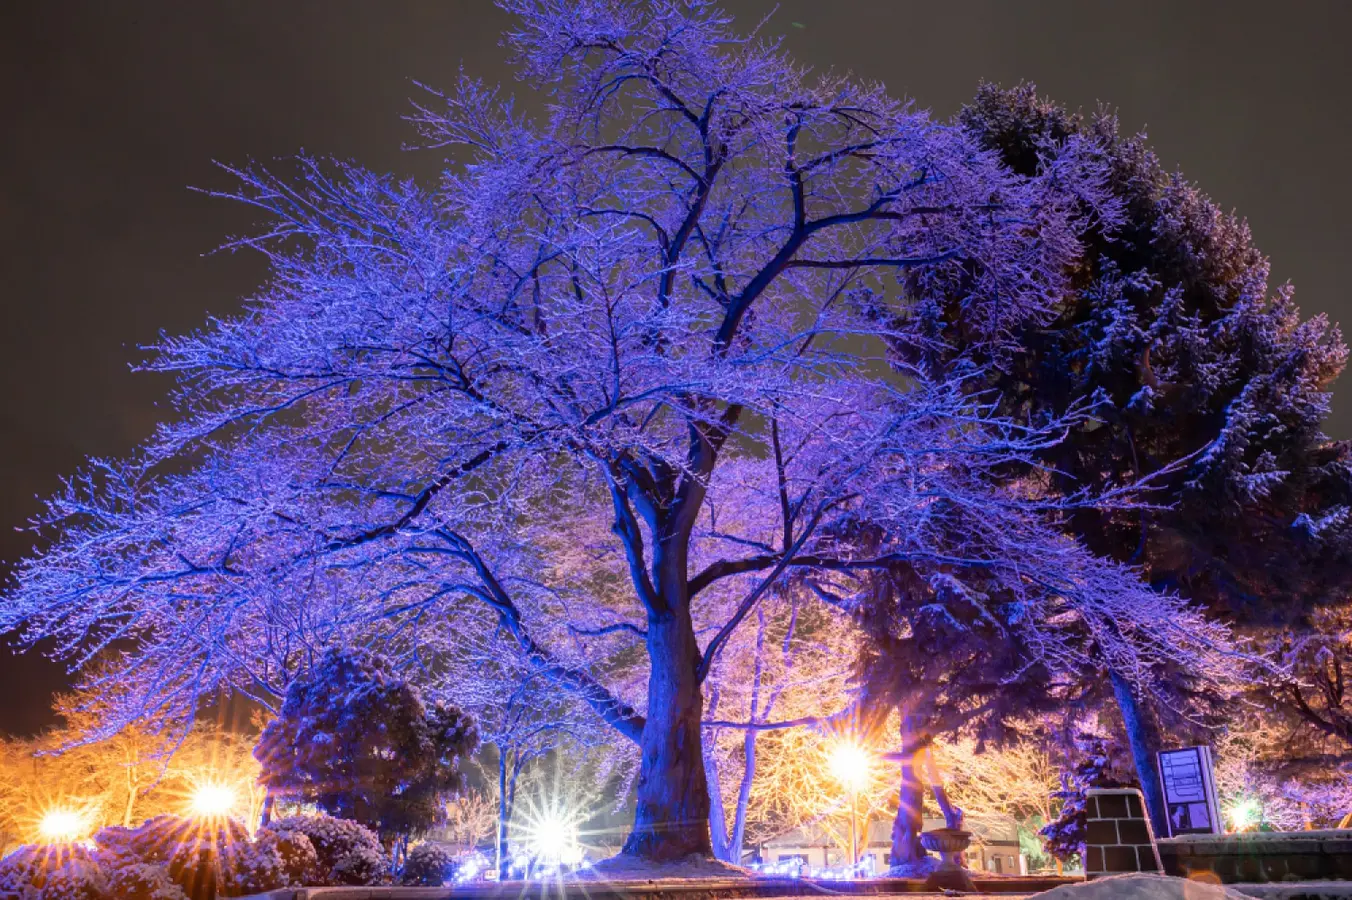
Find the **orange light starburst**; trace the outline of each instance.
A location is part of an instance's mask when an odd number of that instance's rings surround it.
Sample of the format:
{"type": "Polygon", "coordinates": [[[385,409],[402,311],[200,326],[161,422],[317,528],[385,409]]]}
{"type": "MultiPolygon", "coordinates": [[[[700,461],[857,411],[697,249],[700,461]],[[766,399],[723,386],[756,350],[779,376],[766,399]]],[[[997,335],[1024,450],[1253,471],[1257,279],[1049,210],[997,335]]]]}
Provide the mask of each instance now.
{"type": "Polygon", "coordinates": [[[74,843],[87,839],[93,831],[94,825],[93,818],[87,811],[72,806],[54,805],[43,811],[38,819],[36,829],[38,837],[43,843],[54,844],[74,843]]]}
{"type": "Polygon", "coordinates": [[[234,786],[222,780],[209,778],[195,784],[189,798],[188,811],[193,818],[209,819],[226,818],[236,814],[239,804],[239,793],[234,786]]]}

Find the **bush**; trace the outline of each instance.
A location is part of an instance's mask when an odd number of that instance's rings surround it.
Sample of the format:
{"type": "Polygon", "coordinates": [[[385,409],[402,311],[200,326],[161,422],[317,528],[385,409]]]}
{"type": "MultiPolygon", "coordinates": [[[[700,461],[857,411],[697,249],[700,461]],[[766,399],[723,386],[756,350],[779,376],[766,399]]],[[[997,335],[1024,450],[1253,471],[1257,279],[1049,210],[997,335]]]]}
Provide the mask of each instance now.
{"type": "Polygon", "coordinates": [[[74,900],[102,900],[106,893],[102,870],[91,851],[82,845],[58,844],[54,845],[29,845],[21,847],[0,860],[0,900],[41,900],[70,897],[74,900]]]}
{"type": "Polygon", "coordinates": [[[308,837],[298,831],[276,832],[269,829],[261,829],[252,843],[241,847],[229,858],[229,865],[223,872],[227,893],[233,895],[262,893],[283,888],[316,884],[319,872],[317,856],[308,837]]]}
{"type": "Polygon", "coordinates": [[[364,650],[330,648],[312,670],[291,682],[280,713],[263,731],[254,752],[262,767],[261,783],[289,797],[314,803],[330,815],[355,819],[387,839],[424,832],[446,820],[445,800],[465,787],[461,764],[476,748],[478,739],[473,720],[454,707],[425,702],[418,688],[404,678],[388,660],[364,650]]]}
{"type": "Polygon", "coordinates": [[[132,829],[117,827],[105,828],[95,835],[99,859],[106,871],[115,872],[132,865],[148,864],[162,867],[168,879],[188,896],[211,891],[207,884],[213,884],[216,893],[227,895],[238,893],[239,870],[251,853],[251,842],[247,829],[234,819],[207,822],[171,815],[162,815],[153,818],[132,829]]]}
{"type": "Polygon", "coordinates": [[[296,887],[315,884],[319,877],[318,857],[308,837],[298,831],[277,832],[270,829],[262,829],[255,836],[255,841],[236,859],[232,872],[232,889],[244,894],[259,893],[286,887],[296,887]]]}
{"type": "Polygon", "coordinates": [[[276,851],[275,840],[263,840],[237,849],[230,857],[227,866],[222,867],[220,875],[224,893],[233,896],[261,893],[288,886],[287,878],[283,870],[281,857],[276,851]]]}
{"type": "Polygon", "coordinates": [[[363,846],[356,848],[342,857],[335,863],[331,873],[332,883],[338,885],[374,885],[382,882],[387,871],[386,861],[383,852],[363,846]]]}
{"type": "Polygon", "coordinates": [[[1137,787],[1134,766],[1122,745],[1093,735],[1080,735],[1077,741],[1083,749],[1084,755],[1071,772],[1062,774],[1062,790],[1053,793],[1051,797],[1062,800],[1062,808],[1057,819],[1043,827],[1039,833],[1049,854],[1063,861],[1069,861],[1083,853],[1087,826],[1087,791],[1092,788],[1137,787]]]}
{"type": "Polygon", "coordinates": [[[371,885],[381,883],[387,871],[385,854],[374,832],[354,821],[334,818],[326,815],[310,816],[296,815],[277,820],[268,828],[279,836],[291,833],[303,835],[309,839],[317,858],[317,883],[332,885],[371,885]]]}
{"type": "Polygon", "coordinates": [[[23,846],[0,861],[0,900],[184,900],[214,892],[217,896],[231,897],[305,885],[371,885],[381,883],[387,870],[385,856],[373,832],[354,822],[323,817],[291,817],[259,831],[253,840],[239,822],[204,823],[166,814],[150,820],[135,828],[109,827],[97,832],[94,850],[82,845],[23,846]]]}
{"type": "Polygon", "coordinates": [[[272,836],[288,883],[292,885],[302,885],[314,883],[319,877],[319,857],[309,837],[300,831],[289,831],[278,833],[267,830],[259,834],[272,836]]]}
{"type": "Polygon", "coordinates": [[[109,897],[107,881],[101,868],[93,860],[70,858],[62,865],[50,872],[37,896],[42,900],[105,900],[109,897]]]}
{"type": "Polygon", "coordinates": [[[172,881],[164,867],[147,863],[131,863],[109,872],[108,882],[111,894],[118,900],[187,900],[187,896],[179,886],[172,881]]]}
{"type": "Polygon", "coordinates": [[[411,849],[408,853],[400,880],[401,885],[414,886],[440,886],[453,878],[457,867],[454,856],[445,848],[439,844],[423,843],[411,849]]]}

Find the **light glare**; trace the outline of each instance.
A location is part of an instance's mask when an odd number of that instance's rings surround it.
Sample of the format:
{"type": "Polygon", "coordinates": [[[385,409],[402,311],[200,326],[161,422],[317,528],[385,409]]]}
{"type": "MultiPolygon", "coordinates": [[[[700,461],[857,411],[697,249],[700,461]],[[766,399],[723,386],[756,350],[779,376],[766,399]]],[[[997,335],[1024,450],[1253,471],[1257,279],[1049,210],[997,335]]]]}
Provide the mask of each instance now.
{"type": "Polygon", "coordinates": [[[575,865],[582,857],[576,825],[562,816],[555,814],[547,814],[534,824],[531,830],[531,846],[535,856],[548,863],[567,865],[575,865]]]}
{"type": "Polygon", "coordinates": [[[39,822],[38,831],[40,838],[47,843],[70,843],[78,841],[86,837],[87,825],[85,817],[76,811],[66,808],[52,808],[45,812],[39,822]]]}
{"type": "Polygon", "coordinates": [[[831,749],[828,759],[829,768],[833,778],[847,788],[856,791],[863,789],[869,781],[870,758],[868,752],[858,744],[852,741],[841,741],[831,749]]]}
{"type": "Polygon", "coordinates": [[[194,816],[204,818],[220,818],[228,816],[235,807],[237,800],[235,792],[230,786],[217,782],[206,782],[196,787],[191,798],[191,811],[194,816]]]}
{"type": "Polygon", "coordinates": [[[1250,797],[1239,801],[1230,808],[1229,813],[1232,825],[1236,831],[1244,831],[1254,827],[1259,823],[1261,816],[1261,808],[1257,799],[1250,797]]]}

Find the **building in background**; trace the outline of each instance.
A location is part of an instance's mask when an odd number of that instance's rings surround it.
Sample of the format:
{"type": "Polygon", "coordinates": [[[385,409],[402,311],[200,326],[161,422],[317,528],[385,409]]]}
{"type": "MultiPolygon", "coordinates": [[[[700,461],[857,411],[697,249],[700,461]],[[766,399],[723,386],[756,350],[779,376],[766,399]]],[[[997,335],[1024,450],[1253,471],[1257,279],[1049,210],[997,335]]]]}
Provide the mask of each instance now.
{"type": "MultiPolygon", "coordinates": [[[[974,872],[1009,875],[1028,875],[1027,860],[1021,852],[1016,821],[1011,817],[969,817],[965,826],[973,835],[971,848],[966,852],[968,868],[974,872]]],[[[761,854],[763,863],[775,864],[798,859],[805,868],[833,868],[847,864],[848,851],[843,851],[824,831],[805,825],[763,843],[761,854]]],[[[882,820],[869,823],[867,841],[860,847],[860,864],[876,872],[888,869],[891,844],[892,820],[882,820]]],[[[945,824],[942,818],[925,818],[924,831],[943,828],[945,824]]]]}

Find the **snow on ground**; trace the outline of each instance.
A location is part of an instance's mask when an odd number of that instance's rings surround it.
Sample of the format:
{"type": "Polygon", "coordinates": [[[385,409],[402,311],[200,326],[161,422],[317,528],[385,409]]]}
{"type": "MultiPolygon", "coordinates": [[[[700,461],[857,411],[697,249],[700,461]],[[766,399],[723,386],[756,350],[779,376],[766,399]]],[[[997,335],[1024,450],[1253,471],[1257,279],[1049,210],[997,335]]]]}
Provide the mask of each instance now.
{"type": "Polygon", "coordinates": [[[1231,887],[1154,874],[1128,874],[1107,877],[1077,884],[1065,885],[1037,895],[1037,900],[1251,900],[1250,896],[1231,887]]]}
{"type": "Polygon", "coordinates": [[[632,881],[710,878],[728,878],[739,879],[752,877],[754,873],[747,869],[710,858],[694,855],[683,860],[666,863],[652,863],[621,854],[598,862],[588,868],[570,875],[567,880],[585,880],[632,881]]]}

